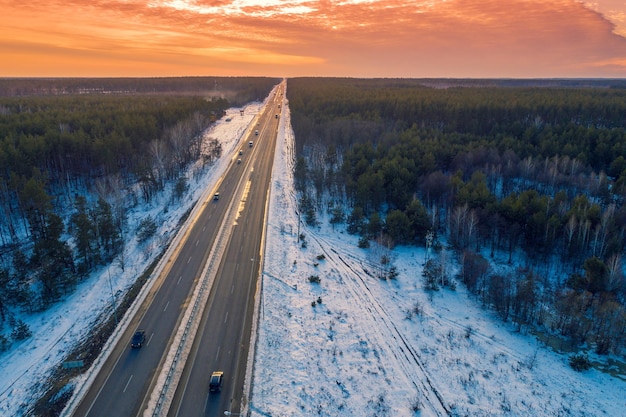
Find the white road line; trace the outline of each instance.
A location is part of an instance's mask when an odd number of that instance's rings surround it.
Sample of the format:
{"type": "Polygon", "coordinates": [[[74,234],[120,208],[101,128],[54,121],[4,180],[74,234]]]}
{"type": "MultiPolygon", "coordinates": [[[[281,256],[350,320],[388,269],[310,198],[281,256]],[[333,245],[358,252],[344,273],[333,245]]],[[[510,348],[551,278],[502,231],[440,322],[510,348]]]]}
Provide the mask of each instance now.
{"type": "Polygon", "coordinates": [[[218,348],[218,350],[216,354],[215,360],[218,360],[221,347],[220,345],[218,348]]]}
{"type": "Polygon", "coordinates": [[[182,278],[182,276],[180,276],[177,282],[177,285],[181,282],[182,278]]]}
{"type": "Polygon", "coordinates": [[[131,375],[129,379],[124,388],[123,392],[125,393],[133,377],[133,375],[131,375]]]}
{"type": "Polygon", "coordinates": [[[190,256],[187,262],[188,265],[189,263],[191,259],[191,258],[190,256]]]}
{"type": "Polygon", "coordinates": [[[170,302],[168,301],[163,311],[166,311],[168,307],[170,302]]]}
{"type": "Polygon", "coordinates": [[[228,318],[228,313],[230,312],[227,311],[225,316],[224,323],[226,323],[228,318]]]}

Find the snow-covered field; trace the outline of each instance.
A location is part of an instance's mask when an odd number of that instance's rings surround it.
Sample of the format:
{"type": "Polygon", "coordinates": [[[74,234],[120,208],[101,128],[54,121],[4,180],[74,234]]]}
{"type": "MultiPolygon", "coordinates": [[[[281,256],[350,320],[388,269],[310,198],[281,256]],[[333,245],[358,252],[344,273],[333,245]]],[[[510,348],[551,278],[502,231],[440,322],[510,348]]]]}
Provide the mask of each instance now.
{"type": "MultiPolygon", "coordinates": [[[[566,358],[539,344],[532,336],[521,335],[483,309],[458,285],[456,291],[443,290],[430,297],[422,288],[421,270],[426,253],[420,248],[397,248],[392,255],[400,275],[394,281],[383,281],[371,276],[371,250],[357,249],[357,238],[332,229],[322,215],[320,228],[299,227],[292,183],[293,141],[287,105],[283,109],[273,177],[252,391],[249,407],[252,416],[411,416],[415,415],[504,416],[626,416],[626,382],[593,370],[578,374],[569,368],[566,358]],[[306,249],[298,242],[297,230],[305,235],[306,249]],[[308,282],[310,275],[319,275],[320,284],[308,282]]],[[[208,170],[189,169],[190,196],[182,207],[172,207],[169,194],[131,212],[131,226],[148,214],[156,218],[161,238],[143,247],[127,242],[127,266],[124,273],[115,266],[97,272],[64,302],[41,315],[23,316],[34,335],[0,356],[0,416],[18,416],[42,391],[46,373],[70,351],[72,345],[82,338],[98,313],[111,307],[113,295],[123,292],[150,263],[156,247],[169,242],[181,215],[215,183],[239,147],[243,135],[261,107],[258,103],[245,107],[244,117],[234,108],[205,135],[222,141],[224,156],[208,170]]]]}
{"type": "Polygon", "coordinates": [[[441,416],[626,416],[626,382],[594,370],[578,374],[569,367],[567,358],[543,346],[531,335],[522,335],[482,308],[459,284],[456,291],[444,290],[429,297],[422,287],[422,269],[426,254],[425,248],[397,248],[392,255],[399,272],[397,280],[384,281],[369,275],[373,270],[371,249],[358,249],[358,237],[335,231],[322,215],[320,227],[308,228],[301,224],[299,231],[305,235],[306,249],[298,241],[298,221],[293,184],[293,134],[289,126],[289,109],[285,106],[274,166],[261,305],[253,388],[250,408],[252,416],[441,416]],[[320,277],[320,284],[308,282],[311,275],[320,277]]]}

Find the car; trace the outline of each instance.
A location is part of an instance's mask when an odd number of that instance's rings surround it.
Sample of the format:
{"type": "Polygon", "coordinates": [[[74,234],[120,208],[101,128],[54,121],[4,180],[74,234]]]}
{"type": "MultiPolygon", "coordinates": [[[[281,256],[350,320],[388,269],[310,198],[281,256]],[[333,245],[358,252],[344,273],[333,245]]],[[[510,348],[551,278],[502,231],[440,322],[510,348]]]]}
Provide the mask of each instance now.
{"type": "Polygon", "coordinates": [[[257,130],[255,130],[255,135],[258,136],[259,135],[259,131],[257,130]]]}
{"type": "Polygon", "coordinates": [[[237,164],[240,164],[242,160],[241,159],[237,159],[237,164]]]}
{"type": "Polygon", "coordinates": [[[239,151],[239,155],[243,155],[243,149],[240,149],[239,151]]]}
{"type": "Polygon", "coordinates": [[[220,194],[221,193],[217,192],[214,195],[213,200],[217,201],[218,199],[219,201],[220,194]]]}
{"type": "Polygon", "coordinates": [[[248,145],[250,146],[248,147],[252,147],[253,145],[253,141],[249,141],[248,145]]]}
{"type": "Polygon", "coordinates": [[[223,372],[221,371],[215,371],[211,374],[209,388],[210,392],[217,392],[221,391],[221,389],[223,378],[223,372]]]}
{"type": "Polygon", "coordinates": [[[141,348],[143,345],[145,341],[145,331],[141,329],[138,329],[134,334],[131,341],[131,347],[134,348],[141,348]]]}

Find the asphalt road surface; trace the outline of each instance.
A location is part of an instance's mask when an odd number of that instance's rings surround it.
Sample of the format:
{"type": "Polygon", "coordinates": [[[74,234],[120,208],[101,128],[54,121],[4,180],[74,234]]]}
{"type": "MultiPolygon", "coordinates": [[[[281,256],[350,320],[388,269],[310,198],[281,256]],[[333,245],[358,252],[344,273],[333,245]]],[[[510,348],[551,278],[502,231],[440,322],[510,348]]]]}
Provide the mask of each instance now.
{"type": "Polygon", "coordinates": [[[257,126],[259,133],[252,148],[244,148],[244,155],[249,154],[242,169],[246,171],[244,177],[246,191],[239,205],[240,214],[232,229],[229,243],[223,256],[204,316],[168,415],[183,417],[224,415],[226,410],[235,414],[241,413],[241,401],[244,396],[243,388],[248,352],[255,293],[261,257],[260,249],[263,233],[266,202],[269,190],[276,138],[279,120],[274,116],[280,112],[278,105],[282,100],[280,93],[269,103],[257,126]],[[224,380],[221,393],[209,393],[209,377],[213,371],[224,371],[224,380]]]}
{"type": "Polygon", "coordinates": [[[240,212],[234,225],[225,225],[231,228],[226,250],[220,264],[199,329],[168,415],[189,416],[211,416],[224,415],[225,409],[238,414],[244,396],[243,387],[256,285],[259,274],[261,240],[264,228],[265,206],[269,188],[275,145],[283,87],[281,86],[266,106],[250,136],[242,146],[241,163],[233,162],[216,191],[220,193],[220,200],[203,202],[204,207],[172,256],[161,275],[120,341],[108,358],[94,382],[74,412],[74,416],[105,417],[141,416],[144,411],[163,362],[206,261],[231,199],[235,197],[238,184],[245,184],[243,198],[231,205],[240,212]],[[209,376],[214,369],[224,371],[224,381],[221,392],[208,394],[209,376]],[[130,347],[130,341],[136,329],[145,329],[147,342],[137,350],[130,347]],[[247,141],[253,141],[253,145],[248,147],[247,141]]]}

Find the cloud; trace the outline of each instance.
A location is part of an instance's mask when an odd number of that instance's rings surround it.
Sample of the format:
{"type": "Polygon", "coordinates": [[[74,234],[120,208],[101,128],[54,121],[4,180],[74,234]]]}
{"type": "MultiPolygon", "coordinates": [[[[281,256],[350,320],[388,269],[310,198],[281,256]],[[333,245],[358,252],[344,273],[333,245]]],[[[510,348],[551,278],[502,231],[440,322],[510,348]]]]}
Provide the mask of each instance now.
{"type": "Polygon", "coordinates": [[[81,54],[88,60],[100,59],[139,68],[143,64],[147,75],[202,75],[213,69],[215,75],[241,74],[262,75],[307,75],[439,77],[626,77],[626,40],[615,32],[615,26],[598,12],[575,0],[454,0],[406,1],[346,0],[341,2],[302,0],[283,1],[239,0],[69,0],[33,0],[24,6],[17,6],[8,0],[0,0],[3,11],[0,22],[7,30],[0,40],[13,45],[13,51],[23,45],[22,56],[37,54],[37,44],[46,56],[55,56],[54,48],[59,48],[59,62],[70,53],[74,63],[81,54]],[[151,74],[161,66],[167,74],[151,74]]]}

